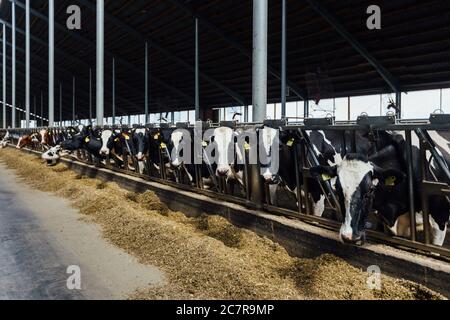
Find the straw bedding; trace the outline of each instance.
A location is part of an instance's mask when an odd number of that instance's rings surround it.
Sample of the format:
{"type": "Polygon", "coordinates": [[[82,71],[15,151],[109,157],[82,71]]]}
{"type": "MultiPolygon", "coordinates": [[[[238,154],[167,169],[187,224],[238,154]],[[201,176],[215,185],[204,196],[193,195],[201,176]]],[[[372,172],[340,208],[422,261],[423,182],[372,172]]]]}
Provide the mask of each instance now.
{"type": "Polygon", "coordinates": [[[136,257],[141,263],[155,265],[166,273],[166,281],[162,286],[141,288],[128,298],[139,299],[442,299],[442,296],[422,286],[403,280],[382,276],[382,290],[370,290],[367,286],[367,273],[350,265],[343,260],[331,255],[323,255],[314,259],[293,258],[279,245],[250,231],[235,227],[219,216],[202,216],[198,218],[189,218],[179,212],[173,212],[150,191],[140,195],[125,191],[116,185],[78,175],[62,164],[48,168],[37,157],[11,149],[0,150],[0,161],[16,171],[26,183],[42,191],[51,192],[70,200],[72,205],[81,211],[83,219],[97,223],[101,226],[104,238],[136,257]]]}

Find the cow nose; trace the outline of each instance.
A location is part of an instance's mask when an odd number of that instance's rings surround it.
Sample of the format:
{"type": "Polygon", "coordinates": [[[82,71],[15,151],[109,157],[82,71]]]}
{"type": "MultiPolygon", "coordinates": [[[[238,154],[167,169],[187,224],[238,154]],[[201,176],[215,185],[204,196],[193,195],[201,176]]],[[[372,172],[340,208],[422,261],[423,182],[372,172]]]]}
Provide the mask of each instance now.
{"type": "Polygon", "coordinates": [[[353,233],[341,233],[340,235],[343,242],[346,243],[352,243],[354,242],[353,237],[353,233]]]}
{"type": "Polygon", "coordinates": [[[218,169],[217,172],[218,175],[221,176],[227,176],[229,172],[229,169],[225,168],[221,168],[223,169],[218,169]]]}

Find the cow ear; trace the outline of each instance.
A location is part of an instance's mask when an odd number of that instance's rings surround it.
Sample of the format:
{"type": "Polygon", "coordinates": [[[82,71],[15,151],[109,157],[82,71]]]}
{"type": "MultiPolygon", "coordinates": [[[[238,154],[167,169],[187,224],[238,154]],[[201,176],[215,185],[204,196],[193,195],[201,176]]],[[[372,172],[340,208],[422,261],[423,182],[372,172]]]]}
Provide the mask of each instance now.
{"type": "Polygon", "coordinates": [[[402,171],[395,169],[383,169],[376,167],[375,166],[374,174],[374,178],[379,180],[379,183],[384,186],[390,187],[394,187],[404,182],[406,178],[406,176],[402,171]]]}
{"type": "Polygon", "coordinates": [[[331,166],[317,166],[309,169],[310,175],[314,178],[318,178],[324,181],[327,181],[337,176],[337,166],[329,167],[331,166]]]}

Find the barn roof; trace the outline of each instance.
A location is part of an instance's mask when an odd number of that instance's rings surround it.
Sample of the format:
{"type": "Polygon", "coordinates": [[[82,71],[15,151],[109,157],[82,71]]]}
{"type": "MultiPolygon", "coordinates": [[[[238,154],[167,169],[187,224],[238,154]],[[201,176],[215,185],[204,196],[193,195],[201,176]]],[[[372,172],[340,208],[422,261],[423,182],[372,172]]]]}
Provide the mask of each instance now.
{"type": "MultiPolygon", "coordinates": [[[[299,96],[313,99],[375,93],[393,92],[393,85],[404,91],[448,87],[450,82],[450,2],[438,0],[369,1],[361,0],[348,0],[338,1],[288,0],[287,71],[290,100],[297,100],[299,96]],[[382,9],[382,30],[370,30],[366,27],[367,7],[375,3],[382,9]]],[[[194,16],[200,19],[200,103],[202,108],[251,104],[252,74],[251,54],[252,48],[252,0],[153,0],[149,1],[105,0],[105,116],[111,115],[111,88],[112,58],[116,57],[117,95],[117,115],[144,113],[144,42],[149,42],[150,96],[150,112],[192,109],[194,104],[194,16]]],[[[69,120],[72,115],[72,75],[76,80],[76,112],[79,118],[87,118],[89,102],[89,67],[95,76],[95,0],[55,0],[55,42],[56,84],[63,82],[64,117],[69,120]],[[82,28],[78,31],[70,31],[66,28],[67,6],[78,3],[82,11],[82,28]]],[[[31,92],[38,97],[43,90],[46,107],[48,87],[48,25],[47,20],[48,0],[33,0],[31,20],[31,92]]],[[[269,60],[268,99],[273,102],[280,100],[281,9],[279,0],[269,0],[269,60]]],[[[16,0],[17,11],[17,102],[25,101],[25,37],[23,31],[25,27],[24,0],[16,0]]],[[[11,28],[7,27],[8,103],[10,103],[11,28]]],[[[3,0],[1,10],[2,18],[11,24],[11,0],[3,0]]],[[[58,107],[59,93],[56,87],[55,102],[58,107]]]]}

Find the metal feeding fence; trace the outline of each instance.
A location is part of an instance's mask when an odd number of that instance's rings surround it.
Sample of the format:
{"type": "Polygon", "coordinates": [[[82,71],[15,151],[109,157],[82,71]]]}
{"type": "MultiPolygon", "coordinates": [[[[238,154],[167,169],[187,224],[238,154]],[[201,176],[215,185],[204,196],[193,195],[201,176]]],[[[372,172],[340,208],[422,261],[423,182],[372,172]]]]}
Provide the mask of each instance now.
{"type": "MultiPolygon", "coordinates": [[[[182,166],[175,169],[170,166],[170,154],[167,137],[176,129],[183,129],[192,132],[195,128],[187,123],[148,125],[145,128],[153,142],[157,143],[157,155],[152,157],[147,156],[144,161],[144,169],[139,169],[138,160],[129,148],[124,148],[125,152],[119,157],[113,154],[108,155],[101,161],[84,149],[76,150],[71,157],[88,164],[95,165],[164,184],[242,205],[254,209],[262,209],[274,214],[292,217],[333,230],[339,230],[342,214],[338,197],[330,181],[317,180],[326,199],[326,210],[332,218],[318,217],[313,214],[309,182],[312,177],[309,168],[320,165],[318,152],[311,142],[308,133],[315,130],[335,131],[342,135],[343,144],[342,155],[356,152],[357,144],[356,133],[362,131],[375,135],[381,131],[390,131],[403,132],[406,140],[406,158],[408,197],[408,204],[410,219],[410,239],[403,238],[372,230],[367,230],[366,235],[368,239],[393,245],[409,250],[450,258],[450,249],[444,246],[440,247],[431,244],[431,232],[429,220],[429,197],[433,195],[443,195],[449,202],[450,190],[450,171],[445,159],[430,136],[429,131],[450,131],[450,115],[431,115],[429,120],[397,120],[394,116],[376,117],[361,116],[355,122],[335,122],[333,118],[319,119],[305,119],[302,123],[289,124],[284,120],[268,120],[263,123],[247,123],[241,124],[231,121],[214,124],[201,122],[203,130],[210,128],[227,127],[232,129],[252,130],[256,131],[264,126],[274,128],[298,138],[290,143],[290,153],[295,165],[295,201],[273,204],[269,195],[269,186],[261,176],[259,164],[251,164],[249,160],[249,147],[244,148],[244,158],[242,182],[230,185],[223,177],[217,177],[204,149],[203,165],[195,164],[194,178],[182,166]],[[413,135],[419,139],[421,195],[415,194],[413,164],[413,135]],[[422,233],[417,231],[415,197],[420,197],[424,224],[422,233]],[[432,161],[444,175],[439,178],[435,176],[430,168],[432,161]],[[207,168],[210,183],[206,184],[202,178],[202,166],[207,168]]],[[[39,132],[41,128],[34,129],[9,129],[10,141],[16,143],[21,136],[39,132]]],[[[119,132],[130,132],[133,128],[123,127],[96,128],[100,131],[108,129],[119,132]]],[[[51,128],[54,134],[66,134],[74,128],[51,128]]],[[[41,146],[36,143],[31,147],[38,151],[43,151],[41,146]]],[[[281,195],[289,193],[279,189],[281,195]]]]}

